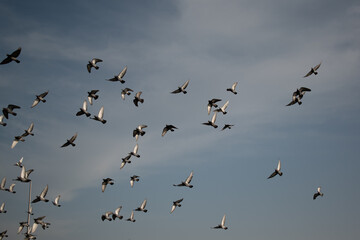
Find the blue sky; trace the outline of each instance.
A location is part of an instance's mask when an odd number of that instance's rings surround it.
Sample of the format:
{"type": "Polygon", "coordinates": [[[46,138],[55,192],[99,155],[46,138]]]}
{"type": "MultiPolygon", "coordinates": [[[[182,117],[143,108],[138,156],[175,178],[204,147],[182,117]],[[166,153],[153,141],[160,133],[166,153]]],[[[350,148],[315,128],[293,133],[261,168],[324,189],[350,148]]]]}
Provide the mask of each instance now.
{"type": "MultiPolygon", "coordinates": [[[[48,184],[48,197],[52,199],[61,193],[60,208],[41,202],[33,205],[35,216],[45,216],[52,225],[47,230],[37,229],[37,239],[91,239],[108,238],[135,239],[300,239],[357,239],[359,235],[360,213],[360,192],[356,184],[359,180],[359,122],[360,4],[356,1],[203,1],[158,1],[35,1],[1,1],[0,56],[4,57],[21,46],[20,64],[12,63],[0,66],[0,101],[2,108],[12,103],[21,106],[16,117],[10,116],[5,127],[0,127],[0,178],[7,177],[7,187],[21,172],[13,164],[23,157],[26,168],[32,168],[33,198],[48,184]],[[221,127],[227,122],[236,125],[230,130],[222,131],[200,124],[209,120],[206,105],[210,98],[222,98],[221,105],[229,99],[228,114],[218,115],[216,123],[221,127]],[[99,89],[99,98],[88,110],[94,115],[104,106],[105,125],[76,115],[90,89],[99,89]],[[125,219],[146,197],[148,213],[135,213],[135,224],[123,221],[101,222],[101,215],[122,205],[125,219]],[[146,134],[138,140],[140,157],[120,171],[121,160],[136,144],[131,132],[140,124],[147,124],[146,134]],[[121,100],[121,89],[126,87],[143,92],[144,103],[137,108],[132,104],[133,95],[121,100]],[[307,87],[313,90],[304,96],[302,106],[285,107],[291,100],[292,93],[299,87],[307,87]],[[13,137],[22,133],[34,121],[34,135],[11,149],[13,137]],[[193,189],[176,188],[171,185],[182,181],[194,170],[193,189]],[[120,72],[126,65],[128,69],[124,84],[105,81],[120,72]],[[30,109],[34,96],[48,90],[47,102],[30,109]],[[93,70],[90,75],[86,69],[87,62],[94,57],[102,59],[99,70],[93,70]],[[281,159],[284,176],[267,179],[281,159]],[[188,94],[169,94],[189,79],[188,94]],[[220,223],[223,214],[227,215],[227,231],[209,229],[220,223]],[[77,132],[76,147],[59,148],[62,144],[77,132]],[[311,67],[322,62],[318,76],[303,77],[311,67]],[[101,180],[107,177],[115,179],[114,185],[101,192],[101,180]],[[171,202],[184,197],[183,206],[170,215],[171,202]],[[166,124],[172,124],[180,129],[161,137],[161,131],[166,124]],[[131,189],[129,179],[132,174],[140,175],[140,181],[131,189]],[[226,91],[235,81],[239,82],[237,96],[226,91]],[[320,185],[325,196],[313,201],[312,196],[320,185]]],[[[8,213],[0,215],[0,231],[8,230],[9,240],[22,238],[16,234],[18,223],[26,219],[27,184],[16,183],[16,194],[0,191],[0,203],[5,202],[8,213]]]]}

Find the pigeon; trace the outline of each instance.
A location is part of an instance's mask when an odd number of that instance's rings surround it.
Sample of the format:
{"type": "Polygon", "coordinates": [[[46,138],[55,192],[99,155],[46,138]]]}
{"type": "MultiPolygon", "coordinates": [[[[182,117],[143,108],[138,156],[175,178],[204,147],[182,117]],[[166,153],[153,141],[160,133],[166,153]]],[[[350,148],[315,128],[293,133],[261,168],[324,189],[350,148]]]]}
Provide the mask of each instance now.
{"type": "Polygon", "coordinates": [[[41,201],[47,202],[50,200],[46,199],[45,198],[48,191],[48,186],[47,184],[43,190],[40,195],[36,196],[36,198],[31,202],[34,203],[41,201]]]}
{"type": "Polygon", "coordinates": [[[27,222],[21,222],[19,223],[19,227],[17,233],[18,234],[22,232],[20,231],[22,231],[24,227],[28,227],[29,226],[27,222]]]}
{"type": "Polygon", "coordinates": [[[8,124],[4,122],[3,123],[4,115],[1,115],[0,118],[0,125],[4,126],[4,127],[8,124]]]}
{"type": "Polygon", "coordinates": [[[123,216],[119,214],[122,208],[122,206],[119,206],[112,215],[112,219],[115,220],[116,218],[121,219],[123,219],[123,216]]]}
{"type": "Polygon", "coordinates": [[[318,186],[317,191],[313,196],[313,200],[314,200],[319,196],[323,197],[324,194],[321,192],[321,187],[319,187],[318,186]]]}
{"type": "Polygon", "coordinates": [[[25,177],[28,178],[30,174],[34,171],[34,169],[30,169],[26,171],[25,172],[25,177]]]}
{"type": "Polygon", "coordinates": [[[122,99],[125,100],[125,96],[128,95],[130,95],[133,90],[129,88],[124,88],[126,89],[122,89],[121,96],[122,99]]]}
{"type": "Polygon", "coordinates": [[[23,156],[19,161],[14,164],[14,166],[17,166],[21,168],[23,165],[22,164],[23,160],[23,156]]]}
{"type": "Polygon", "coordinates": [[[215,124],[217,113],[218,112],[215,112],[210,122],[209,120],[207,123],[201,123],[204,125],[208,125],[214,127],[215,128],[219,127],[215,124]]]}
{"type": "Polygon", "coordinates": [[[47,91],[39,95],[36,95],[36,98],[33,103],[31,107],[32,108],[36,106],[41,101],[44,103],[47,101],[44,99],[46,95],[47,95],[49,91],[47,91]]]}
{"type": "Polygon", "coordinates": [[[125,75],[127,70],[127,66],[125,66],[125,67],[118,75],[113,77],[113,78],[107,80],[110,81],[114,82],[118,81],[122,83],[122,84],[126,82],[125,81],[123,78],[125,75]]]}
{"type": "Polygon", "coordinates": [[[53,205],[59,207],[61,207],[60,203],[59,205],[59,200],[61,195],[58,195],[54,200],[53,202],[52,200],[53,205]]]}
{"type": "Polygon", "coordinates": [[[190,183],[193,177],[193,172],[190,173],[190,174],[185,181],[184,181],[179,184],[173,184],[173,186],[185,186],[191,188],[193,188],[193,185],[190,185],[190,183]]]}
{"type": "Polygon", "coordinates": [[[180,204],[183,200],[183,198],[180,199],[175,201],[174,200],[170,213],[172,213],[176,208],[177,207],[181,207],[181,204],[180,204]]]}
{"type": "Polygon", "coordinates": [[[297,103],[300,105],[302,104],[301,100],[305,94],[306,92],[310,92],[312,90],[310,89],[305,87],[301,87],[294,92],[293,93],[292,97],[292,101],[288,104],[285,106],[290,106],[297,103]]]}
{"type": "Polygon", "coordinates": [[[126,164],[127,163],[131,163],[131,161],[129,160],[131,156],[131,154],[129,154],[124,158],[122,158],[122,162],[120,168],[121,170],[126,164]]]}
{"type": "Polygon", "coordinates": [[[168,133],[166,132],[170,130],[172,132],[175,130],[173,129],[178,129],[178,128],[172,125],[166,125],[163,130],[162,133],[162,137],[166,135],[164,134],[168,133]]]}
{"type": "Polygon", "coordinates": [[[140,158],[140,155],[136,152],[138,152],[138,144],[136,144],[132,152],[129,153],[129,155],[136,156],[134,157],[140,158]]]}
{"type": "Polygon", "coordinates": [[[11,146],[12,149],[16,146],[19,141],[20,141],[24,142],[25,140],[23,136],[15,136],[11,146]]]}
{"type": "Polygon", "coordinates": [[[85,114],[87,116],[85,117],[90,117],[91,114],[87,111],[87,103],[86,99],[83,103],[82,108],[79,109],[81,110],[76,113],[76,116],[80,116],[85,114]]]}
{"type": "Polygon", "coordinates": [[[15,63],[20,63],[20,61],[16,58],[20,55],[21,51],[21,47],[19,47],[19,48],[10,54],[5,54],[8,56],[0,63],[1,65],[3,64],[7,64],[13,61],[17,62],[15,63]]]}
{"type": "Polygon", "coordinates": [[[12,180],[16,181],[25,182],[29,182],[32,181],[28,178],[30,174],[33,170],[32,169],[28,170],[31,172],[27,173],[25,167],[26,166],[22,166],[21,172],[20,176],[19,176],[15,179],[12,180]]]}
{"type": "Polygon", "coordinates": [[[107,179],[103,179],[102,186],[102,192],[104,192],[106,188],[107,184],[113,185],[114,184],[114,180],[110,178],[105,178],[107,179]]]}
{"type": "Polygon", "coordinates": [[[6,191],[7,191],[14,194],[17,192],[15,190],[14,192],[15,183],[12,183],[9,188],[10,189],[6,189],[6,191]]]}
{"type": "Polygon", "coordinates": [[[34,134],[32,132],[34,127],[34,123],[31,123],[31,124],[28,129],[25,130],[25,133],[24,133],[20,136],[25,137],[29,135],[34,136],[34,134]]]}
{"type": "Polygon", "coordinates": [[[179,88],[170,93],[174,94],[181,93],[181,92],[185,94],[188,92],[186,91],[185,90],[189,83],[189,80],[187,80],[181,87],[177,87],[179,88]]]}
{"type": "Polygon", "coordinates": [[[239,82],[234,82],[236,83],[233,83],[232,87],[227,89],[227,91],[229,91],[235,94],[236,96],[237,93],[235,89],[238,83],[239,82]]]}
{"type": "Polygon", "coordinates": [[[135,175],[134,175],[130,177],[130,184],[132,188],[133,186],[135,181],[138,182],[139,180],[139,176],[135,175]]]}
{"type": "Polygon", "coordinates": [[[137,92],[135,96],[133,101],[136,107],[137,106],[138,108],[138,102],[143,103],[144,101],[144,99],[140,98],[140,95],[143,93],[140,91],[138,92],[137,92]]]}
{"type": "Polygon", "coordinates": [[[91,91],[86,93],[88,93],[88,100],[91,106],[93,103],[93,99],[97,100],[99,96],[96,94],[99,90],[91,90],[91,91]]]}
{"type": "Polygon", "coordinates": [[[103,119],[104,111],[104,107],[102,106],[99,111],[98,115],[96,116],[95,114],[93,118],[90,118],[97,121],[99,121],[104,124],[107,122],[107,121],[103,119]]]}
{"type": "Polygon", "coordinates": [[[111,211],[109,211],[107,212],[101,216],[101,220],[104,221],[105,220],[112,221],[111,217],[109,216],[113,214],[111,211]]]}
{"type": "Polygon", "coordinates": [[[136,211],[141,211],[145,213],[149,210],[145,209],[147,201],[146,199],[142,202],[141,206],[133,210],[136,211]]]}
{"type": "Polygon", "coordinates": [[[222,112],[224,114],[228,113],[225,111],[229,103],[229,101],[227,101],[222,107],[214,110],[214,112],[222,112]]]}
{"type": "Polygon", "coordinates": [[[10,104],[9,104],[7,108],[3,108],[2,111],[5,118],[8,119],[8,114],[13,114],[11,115],[15,116],[18,114],[12,111],[15,109],[19,109],[22,108],[16,105],[10,104]]]}
{"type": "Polygon", "coordinates": [[[4,210],[5,206],[5,203],[2,203],[0,207],[0,213],[5,213],[8,211],[4,210]]]}
{"type": "Polygon", "coordinates": [[[96,63],[101,62],[102,62],[102,60],[97,58],[93,58],[92,60],[88,62],[87,67],[88,72],[91,73],[91,69],[92,67],[96,69],[97,71],[99,68],[96,64],[96,63]]]}
{"type": "Polygon", "coordinates": [[[1,240],[5,237],[8,237],[7,233],[6,235],[7,231],[6,229],[5,231],[1,232],[0,235],[0,240],[1,240]]]}
{"type": "Polygon", "coordinates": [[[132,210],[130,217],[131,218],[126,219],[126,221],[135,222],[136,220],[134,218],[134,213],[132,210]]]}
{"type": "Polygon", "coordinates": [[[208,115],[210,115],[211,109],[213,107],[217,108],[219,106],[215,103],[221,101],[221,99],[218,99],[214,98],[210,100],[208,100],[207,111],[208,111],[208,115]]]}
{"type": "Polygon", "coordinates": [[[221,229],[219,228],[226,230],[229,228],[225,226],[226,215],[224,213],[224,215],[220,224],[214,227],[211,228],[216,229],[221,229]]]}
{"type": "Polygon", "coordinates": [[[133,131],[133,137],[135,137],[137,142],[139,135],[141,136],[145,135],[146,132],[141,129],[148,127],[146,126],[148,125],[140,125],[134,130],[133,131]]]}
{"type": "Polygon", "coordinates": [[[6,191],[5,184],[6,186],[6,177],[4,177],[1,182],[0,185],[0,190],[6,191]]]}
{"type": "Polygon", "coordinates": [[[73,143],[76,139],[77,137],[77,133],[71,137],[69,141],[68,139],[67,142],[62,145],[61,148],[64,147],[68,147],[66,146],[72,145],[74,147],[77,145],[73,143]]]}
{"type": "Polygon", "coordinates": [[[226,129],[231,129],[231,127],[235,126],[230,124],[225,124],[223,128],[220,130],[222,131],[226,129]]]}
{"type": "Polygon", "coordinates": [[[41,216],[43,217],[39,217],[34,219],[34,223],[39,224],[41,225],[44,230],[49,227],[50,223],[46,222],[43,221],[43,219],[47,216],[41,216]]]}
{"type": "Polygon", "coordinates": [[[269,178],[267,179],[272,178],[277,175],[282,176],[283,174],[281,171],[281,164],[280,159],[277,166],[277,167],[273,173],[268,177],[269,178]]]}
{"type": "Polygon", "coordinates": [[[316,75],[318,74],[317,70],[317,68],[318,70],[321,65],[321,63],[319,63],[319,64],[312,68],[311,69],[304,77],[304,78],[309,76],[313,74],[316,75]]]}

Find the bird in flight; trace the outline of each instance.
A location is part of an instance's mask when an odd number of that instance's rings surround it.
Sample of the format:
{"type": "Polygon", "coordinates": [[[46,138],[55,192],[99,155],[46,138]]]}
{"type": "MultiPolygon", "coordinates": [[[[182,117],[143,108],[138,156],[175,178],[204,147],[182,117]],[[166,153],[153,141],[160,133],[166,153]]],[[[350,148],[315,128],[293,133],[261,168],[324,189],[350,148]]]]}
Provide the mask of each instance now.
{"type": "Polygon", "coordinates": [[[15,109],[19,109],[22,108],[16,105],[10,104],[6,107],[8,108],[3,108],[2,111],[5,118],[8,119],[8,114],[10,114],[14,116],[15,116],[18,114],[12,111],[15,109]]]}
{"type": "Polygon", "coordinates": [[[68,147],[66,146],[72,145],[74,148],[76,144],[74,144],[74,140],[75,141],[77,137],[77,132],[76,134],[72,136],[68,141],[67,139],[67,142],[62,145],[61,148],[64,147],[68,147]]]}
{"type": "Polygon", "coordinates": [[[99,90],[90,90],[92,91],[88,92],[88,100],[91,106],[93,103],[93,99],[97,100],[99,96],[96,94],[99,90]]]}
{"type": "Polygon", "coordinates": [[[208,115],[210,115],[211,109],[213,107],[217,108],[219,106],[215,103],[221,101],[221,99],[218,99],[214,98],[210,100],[208,100],[207,111],[208,111],[208,115]]]}
{"type": "Polygon", "coordinates": [[[218,127],[215,123],[217,115],[217,112],[214,112],[214,114],[211,120],[212,121],[205,122],[207,123],[201,123],[204,125],[213,126],[211,127],[217,128],[218,127]]]}
{"type": "Polygon", "coordinates": [[[122,89],[121,96],[122,99],[125,100],[125,96],[128,95],[130,95],[133,90],[129,88],[124,88],[126,89],[122,89]]]}
{"type": "Polygon", "coordinates": [[[309,76],[313,74],[316,75],[319,73],[317,71],[321,65],[321,63],[319,63],[319,64],[312,68],[311,69],[304,77],[304,78],[309,76]]]}
{"type": "Polygon", "coordinates": [[[163,130],[162,133],[162,137],[165,136],[166,133],[170,130],[172,132],[175,130],[173,129],[178,129],[178,128],[172,125],[166,125],[163,130]]]}
{"type": "Polygon", "coordinates": [[[220,130],[222,131],[226,129],[231,129],[231,127],[235,126],[231,124],[225,124],[223,128],[220,130]]]}
{"type": "Polygon", "coordinates": [[[211,228],[216,229],[222,229],[226,230],[229,228],[225,226],[226,215],[224,213],[224,215],[220,224],[214,227],[211,228]]]}
{"type": "Polygon", "coordinates": [[[136,211],[141,211],[146,213],[146,212],[149,210],[145,209],[147,202],[146,198],[142,203],[141,206],[133,210],[136,211]]]}
{"type": "Polygon", "coordinates": [[[102,106],[99,111],[98,115],[96,116],[95,114],[93,118],[90,119],[92,119],[100,122],[104,124],[108,121],[103,119],[104,111],[104,107],[102,106]]]}
{"type": "Polygon", "coordinates": [[[280,159],[277,166],[277,167],[273,173],[268,177],[269,178],[267,179],[272,178],[277,175],[282,176],[283,174],[281,171],[281,164],[280,159]]]}
{"type": "Polygon", "coordinates": [[[135,96],[133,101],[136,107],[137,106],[138,108],[138,102],[143,103],[144,101],[145,100],[140,97],[142,93],[140,90],[139,92],[137,92],[135,96]]]}
{"type": "Polygon", "coordinates": [[[46,91],[46,92],[39,94],[41,95],[36,95],[36,98],[33,103],[31,107],[32,108],[36,106],[40,101],[44,103],[47,101],[44,99],[46,95],[47,95],[49,91],[46,91]]]}
{"type": "Polygon", "coordinates": [[[117,75],[110,79],[107,80],[110,81],[114,82],[118,81],[122,83],[122,84],[126,82],[125,81],[123,78],[125,75],[127,70],[127,66],[125,66],[123,70],[117,75]]]}
{"type": "Polygon", "coordinates": [[[324,194],[321,192],[321,187],[319,187],[318,186],[317,191],[313,196],[313,200],[314,200],[319,196],[323,197],[324,194]]]}
{"type": "Polygon", "coordinates": [[[0,125],[4,126],[4,127],[8,124],[4,122],[3,123],[4,115],[1,115],[0,118],[0,125]]]}
{"type": "Polygon", "coordinates": [[[58,207],[62,207],[61,206],[59,203],[60,195],[58,195],[54,200],[53,202],[52,200],[53,205],[58,207]]]}
{"type": "Polygon", "coordinates": [[[76,116],[80,116],[85,114],[87,116],[85,117],[90,117],[91,114],[87,111],[87,102],[88,101],[84,100],[82,107],[76,114],[76,116]]]}
{"type": "Polygon", "coordinates": [[[99,68],[100,67],[96,65],[96,63],[101,62],[102,62],[102,60],[97,58],[93,58],[92,60],[88,62],[87,67],[87,69],[89,73],[91,72],[91,68],[95,68],[97,71],[99,68]]]}
{"type": "Polygon", "coordinates": [[[239,82],[234,82],[236,83],[233,83],[232,87],[227,89],[227,91],[229,91],[235,94],[236,96],[237,93],[235,89],[238,83],[239,82]]]}
{"type": "Polygon", "coordinates": [[[113,185],[114,184],[114,180],[110,178],[105,178],[107,179],[103,179],[102,186],[102,192],[104,192],[106,188],[106,187],[108,184],[113,185]]]}
{"type": "Polygon", "coordinates": [[[193,188],[193,184],[192,186],[190,183],[193,177],[193,170],[188,177],[187,177],[185,181],[184,181],[179,184],[173,184],[173,186],[180,186],[178,187],[184,186],[186,187],[193,188]]]}
{"type": "Polygon", "coordinates": [[[10,54],[5,54],[8,56],[0,63],[1,65],[3,64],[7,64],[13,61],[17,62],[15,63],[20,63],[20,61],[16,58],[20,55],[21,51],[21,47],[19,47],[19,48],[10,54]]]}
{"type": "Polygon", "coordinates": [[[32,132],[34,127],[34,123],[31,123],[28,129],[26,129],[24,133],[23,132],[22,136],[25,137],[29,135],[34,136],[34,134],[32,132]]]}
{"type": "Polygon", "coordinates": [[[229,103],[229,101],[228,101],[220,108],[215,109],[214,112],[222,112],[223,114],[227,114],[227,112],[225,111],[229,103]]]}
{"type": "Polygon", "coordinates": [[[297,103],[300,105],[302,104],[301,100],[305,94],[306,92],[310,92],[312,90],[310,89],[305,87],[301,87],[294,92],[293,93],[292,97],[292,101],[288,104],[285,106],[290,106],[297,103]]]}
{"type": "Polygon", "coordinates": [[[188,92],[184,90],[187,88],[187,87],[189,83],[189,80],[187,80],[182,86],[177,88],[177,89],[170,93],[174,94],[181,93],[181,92],[185,94],[188,92]]]}
{"type": "Polygon", "coordinates": [[[36,198],[31,202],[34,203],[41,201],[48,202],[49,200],[45,198],[48,191],[48,186],[47,184],[43,190],[40,195],[36,196],[36,198]]]}
{"type": "Polygon", "coordinates": [[[180,204],[183,200],[183,198],[180,199],[173,202],[172,207],[170,213],[171,213],[177,208],[175,207],[179,207],[183,206],[180,204]]]}

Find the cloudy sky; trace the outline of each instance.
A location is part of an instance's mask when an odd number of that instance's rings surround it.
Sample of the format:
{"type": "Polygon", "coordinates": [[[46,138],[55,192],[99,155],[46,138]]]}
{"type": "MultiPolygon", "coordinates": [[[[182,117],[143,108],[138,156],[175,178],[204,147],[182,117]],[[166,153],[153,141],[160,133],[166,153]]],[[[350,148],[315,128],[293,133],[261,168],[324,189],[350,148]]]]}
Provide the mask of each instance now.
{"type": "MultiPolygon", "coordinates": [[[[101,238],[142,239],[278,239],[317,239],[321,240],[356,239],[360,236],[360,190],[357,185],[359,181],[360,92],[360,3],[356,1],[264,0],[219,1],[213,0],[149,1],[14,1],[0,1],[0,58],[22,46],[21,64],[12,63],[0,66],[0,102],[2,108],[12,103],[21,106],[16,117],[10,116],[5,127],[0,126],[0,178],[7,177],[7,188],[20,172],[13,164],[23,157],[27,169],[35,169],[31,176],[33,184],[32,199],[49,184],[48,196],[51,200],[61,193],[60,208],[44,202],[33,204],[35,217],[44,216],[51,225],[47,230],[37,229],[37,239],[97,239],[101,238]],[[76,114],[90,89],[99,89],[99,97],[87,110],[95,115],[103,105],[106,125],[76,114]],[[122,205],[121,214],[126,218],[144,199],[148,200],[148,213],[135,213],[136,223],[123,221],[101,222],[101,215],[122,205]],[[206,110],[207,99],[221,98],[220,106],[229,100],[226,116],[218,113],[216,129],[200,124],[211,119],[206,110]],[[146,134],[138,140],[140,157],[120,171],[121,160],[137,144],[131,133],[139,124],[147,124],[146,134]],[[136,108],[132,102],[133,94],[121,100],[121,89],[126,87],[142,92],[145,102],[136,108]],[[292,93],[299,87],[309,87],[312,91],[304,96],[302,105],[286,106],[291,100],[292,93]],[[35,136],[28,137],[14,148],[10,148],[14,136],[22,134],[33,121],[35,136]],[[171,185],[182,181],[194,170],[193,189],[176,188],[171,185]],[[105,81],[120,72],[127,65],[126,84],[105,81]],[[30,109],[35,95],[48,90],[47,102],[30,109]],[[86,71],[86,63],[94,57],[102,59],[99,70],[86,71]],[[279,159],[282,163],[283,176],[268,179],[279,159]],[[169,94],[189,79],[188,94],[169,94]],[[76,147],[59,148],[63,143],[77,132],[76,147]],[[115,179],[114,185],[101,192],[101,182],[106,176],[115,179]],[[209,229],[219,223],[226,213],[228,231],[209,229]],[[170,215],[171,202],[184,197],[183,206],[170,215]],[[161,137],[162,128],[167,124],[173,124],[179,129],[161,137]],[[322,63],[317,76],[303,77],[313,66],[322,63]],[[140,175],[140,181],[131,189],[129,179],[132,174],[140,175]],[[320,185],[325,196],[314,201],[312,197],[320,185]],[[238,95],[226,91],[236,80],[238,95]],[[235,124],[231,130],[219,131],[225,123],[235,124]]],[[[22,239],[16,234],[18,222],[26,220],[28,184],[16,182],[16,194],[0,191],[0,203],[5,202],[6,214],[0,214],[0,231],[8,230],[9,240],[22,239]]]]}

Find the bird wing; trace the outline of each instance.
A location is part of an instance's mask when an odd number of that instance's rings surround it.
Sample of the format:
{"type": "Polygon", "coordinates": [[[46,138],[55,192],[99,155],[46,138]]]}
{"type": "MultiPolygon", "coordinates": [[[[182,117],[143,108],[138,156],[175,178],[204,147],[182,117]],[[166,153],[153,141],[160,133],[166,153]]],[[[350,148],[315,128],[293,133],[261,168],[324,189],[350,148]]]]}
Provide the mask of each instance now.
{"type": "Polygon", "coordinates": [[[171,92],[173,94],[180,93],[181,91],[181,89],[179,88],[171,92]]]}
{"type": "Polygon", "coordinates": [[[221,225],[224,226],[225,226],[226,215],[224,213],[223,219],[222,217],[221,225]]]}
{"type": "Polygon", "coordinates": [[[104,182],[102,182],[102,192],[104,192],[106,188],[107,184],[104,182]]]}
{"type": "Polygon", "coordinates": [[[318,70],[321,65],[321,63],[320,63],[313,68],[316,72],[317,68],[318,70]]]}
{"type": "Polygon", "coordinates": [[[125,99],[125,92],[123,90],[121,93],[121,97],[124,101],[125,99]]]}
{"type": "Polygon", "coordinates": [[[25,173],[26,171],[24,166],[23,165],[20,176],[21,178],[25,178],[25,173]]]}
{"type": "Polygon", "coordinates": [[[235,91],[236,85],[237,87],[238,82],[236,82],[232,85],[231,89],[235,91]]]}
{"type": "Polygon", "coordinates": [[[7,64],[11,62],[12,61],[10,57],[6,57],[0,64],[7,64]]]}
{"type": "Polygon", "coordinates": [[[274,177],[277,173],[275,170],[268,178],[268,179],[274,177]]]}
{"type": "Polygon", "coordinates": [[[104,109],[104,107],[102,106],[99,111],[98,116],[100,119],[103,119],[104,109]]]}
{"type": "Polygon", "coordinates": [[[215,112],[211,120],[212,123],[214,124],[216,120],[217,112],[215,112]]]}
{"type": "Polygon", "coordinates": [[[136,144],[133,150],[133,153],[136,154],[137,154],[138,150],[138,144],[136,144]]]}
{"type": "Polygon", "coordinates": [[[277,166],[277,170],[280,171],[281,169],[281,163],[280,159],[277,166]]]}
{"type": "Polygon", "coordinates": [[[184,200],[182,199],[184,198],[180,199],[174,202],[176,203],[180,203],[184,200]]]}
{"type": "Polygon", "coordinates": [[[55,199],[54,201],[57,206],[59,203],[60,195],[58,195],[55,199]]]}
{"type": "Polygon", "coordinates": [[[125,66],[123,70],[120,72],[118,76],[120,79],[125,76],[127,70],[127,66],[125,66]]]}
{"type": "Polygon", "coordinates": [[[185,182],[189,184],[191,181],[193,177],[193,172],[190,173],[190,174],[185,181],[185,182]]]}
{"type": "Polygon", "coordinates": [[[122,161],[120,168],[121,169],[126,165],[126,161],[122,161]]]}
{"type": "Polygon", "coordinates": [[[211,110],[211,105],[209,103],[207,106],[208,116],[210,114],[211,110]]]}
{"type": "Polygon", "coordinates": [[[87,69],[90,74],[91,72],[91,66],[92,68],[91,64],[88,63],[87,65],[87,69]]]}
{"type": "Polygon", "coordinates": [[[145,209],[147,201],[146,198],[142,203],[140,208],[143,209],[145,209]]]}
{"type": "Polygon", "coordinates": [[[31,228],[31,234],[32,234],[37,230],[38,224],[34,222],[31,228]]]}
{"type": "Polygon", "coordinates": [[[82,108],[83,110],[87,111],[87,103],[86,99],[83,103],[82,108]]]}
{"type": "Polygon", "coordinates": [[[4,209],[5,203],[2,203],[0,207],[0,210],[3,211],[4,209]]]}
{"type": "Polygon", "coordinates": [[[6,188],[5,187],[6,181],[6,177],[4,177],[1,182],[0,187],[2,189],[6,188]]]}
{"type": "Polygon", "coordinates": [[[173,203],[170,213],[171,213],[176,209],[176,205],[174,204],[173,203]]]}
{"type": "Polygon", "coordinates": [[[311,69],[304,77],[304,78],[310,76],[313,72],[311,69]]]}
{"type": "Polygon", "coordinates": [[[122,208],[122,206],[119,206],[115,211],[115,215],[117,215],[118,216],[120,211],[122,208]]]}
{"type": "Polygon", "coordinates": [[[318,187],[317,190],[319,194],[321,191],[321,187],[318,187]]]}
{"type": "Polygon", "coordinates": [[[4,115],[1,115],[0,118],[0,122],[2,122],[4,117],[4,115]]]}
{"type": "Polygon", "coordinates": [[[134,181],[135,180],[131,179],[130,182],[131,187],[133,187],[134,183],[134,181]]]}
{"type": "MultiPolygon", "coordinates": [[[[72,142],[74,142],[75,141],[77,137],[77,133],[74,135],[73,135],[69,141],[72,142]]],[[[67,145],[69,145],[68,143],[67,145]]]]}
{"type": "Polygon", "coordinates": [[[162,132],[162,136],[163,136],[167,133],[168,129],[169,128],[165,127],[164,128],[162,132]]]}
{"type": "Polygon", "coordinates": [[[17,57],[19,56],[21,51],[21,47],[20,47],[12,53],[11,56],[16,58],[17,57]]]}
{"type": "Polygon", "coordinates": [[[223,106],[223,107],[221,108],[224,112],[227,107],[229,103],[229,99],[223,106]]]}
{"type": "Polygon", "coordinates": [[[13,104],[9,104],[8,107],[10,110],[16,109],[20,109],[21,107],[13,104]]]}
{"type": "Polygon", "coordinates": [[[12,183],[9,188],[10,192],[12,192],[14,187],[15,187],[16,184],[14,183],[12,183]]]}
{"type": "Polygon", "coordinates": [[[94,62],[95,63],[104,61],[102,60],[97,58],[93,58],[92,62],[93,60],[94,62]]]}
{"type": "Polygon", "coordinates": [[[290,106],[295,104],[297,102],[293,100],[291,102],[286,105],[286,106],[290,106]]]}
{"type": "Polygon", "coordinates": [[[48,185],[46,185],[46,186],[43,190],[40,195],[42,198],[46,198],[45,197],[48,191],[48,185]]]}
{"type": "Polygon", "coordinates": [[[19,140],[14,139],[16,140],[13,140],[11,147],[12,150],[16,145],[17,145],[18,141],[19,140]]]}
{"type": "Polygon", "coordinates": [[[301,87],[299,90],[301,91],[299,92],[306,92],[306,91],[310,92],[312,90],[310,89],[305,87],[301,87]]]}
{"type": "Polygon", "coordinates": [[[140,91],[136,93],[136,98],[140,98],[140,95],[143,93],[140,91]]]}
{"type": "Polygon", "coordinates": [[[142,129],[147,127],[147,125],[139,125],[138,128],[139,130],[143,130],[142,129]]]}
{"type": "Polygon", "coordinates": [[[30,132],[32,132],[34,127],[34,123],[31,123],[31,124],[27,131],[30,132]]]}
{"type": "Polygon", "coordinates": [[[181,87],[182,90],[186,89],[187,85],[188,87],[189,81],[190,80],[187,80],[181,87]]]}
{"type": "Polygon", "coordinates": [[[43,98],[47,95],[49,91],[47,91],[43,93],[39,95],[39,96],[43,98]]]}
{"type": "Polygon", "coordinates": [[[37,104],[38,106],[39,101],[39,100],[40,99],[36,98],[33,103],[31,107],[32,108],[36,106],[37,104]]]}
{"type": "Polygon", "coordinates": [[[22,163],[23,161],[23,156],[19,161],[19,163],[22,163]]]}

